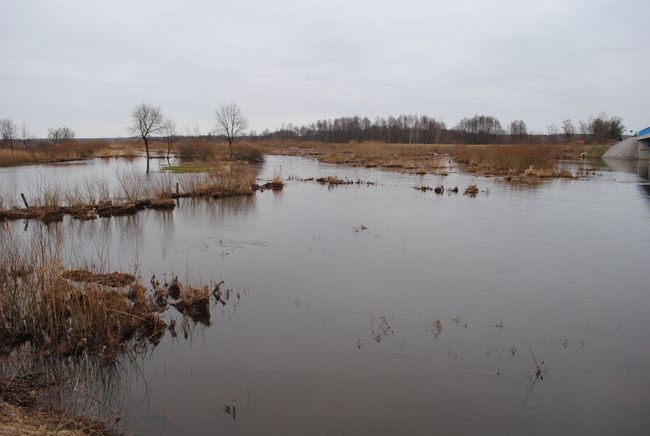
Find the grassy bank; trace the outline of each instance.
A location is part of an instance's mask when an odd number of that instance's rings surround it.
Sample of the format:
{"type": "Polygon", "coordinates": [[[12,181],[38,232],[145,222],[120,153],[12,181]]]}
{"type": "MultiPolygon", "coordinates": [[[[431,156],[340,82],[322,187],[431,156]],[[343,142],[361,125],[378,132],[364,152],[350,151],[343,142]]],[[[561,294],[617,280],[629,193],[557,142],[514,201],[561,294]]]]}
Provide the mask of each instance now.
{"type": "Polygon", "coordinates": [[[38,141],[32,141],[27,145],[16,148],[13,152],[9,149],[0,149],[0,166],[11,166],[33,164],[62,162],[98,158],[129,157],[137,157],[141,155],[140,144],[134,141],[112,141],[104,140],[82,141],[69,141],[65,143],[53,143],[49,141],[42,140],[38,141]]]}
{"type": "MultiPolygon", "coordinates": [[[[137,140],[70,140],[63,143],[56,143],[45,140],[30,140],[23,144],[17,144],[14,150],[7,148],[0,148],[0,166],[12,166],[32,164],[52,163],[99,158],[134,157],[144,156],[144,147],[141,141],[137,140]]],[[[209,138],[182,138],[174,141],[170,148],[161,138],[150,140],[150,154],[152,158],[163,158],[175,156],[185,160],[235,160],[253,162],[263,162],[262,154],[255,148],[244,142],[238,143],[233,146],[233,155],[230,156],[227,144],[215,141],[209,138]]]]}
{"type": "Polygon", "coordinates": [[[455,146],[449,150],[450,154],[455,161],[460,164],[466,171],[483,175],[539,177],[548,178],[557,177],[573,177],[569,172],[556,168],[556,163],[561,150],[552,145],[538,145],[534,146],[524,145],[495,145],[490,146],[455,146]]]}
{"type": "Polygon", "coordinates": [[[27,199],[28,207],[20,207],[22,201],[15,198],[11,199],[0,196],[0,220],[35,219],[45,222],[54,222],[62,220],[64,216],[69,215],[73,218],[83,220],[133,214],[145,209],[172,209],[177,205],[172,199],[194,197],[207,197],[218,198],[242,195],[251,195],[255,190],[260,188],[256,183],[257,167],[246,162],[238,161],[211,161],[202,163],[201,171],[177,172],[165,172],[156,176],[153,183],[147,182],[146,175],[132,169],[119,171],[116,175],[116,185],[111,187],[105,179],[88,179],[79,185],[71,186],[62,185],[56,180],[37,180],[27,199]]]}
{"type": "Polygon", "coordinates": [[[483,175],[495,175],[525,177],[569,177],[568,172],[557,169],[557,162],[564,159],[579,158],[585,147],[579,144],[545,145],[480,145],[424,144],[388,144],[377,142],[370,142],[337,144],[313,142],[269,142],[257,144],[266,153],[295,155],[313,157],[323,162],[370,168],[378,168],[414,174],[431,174],[446,175],[451,166],[455,164],[465,171],[483,175]]]}

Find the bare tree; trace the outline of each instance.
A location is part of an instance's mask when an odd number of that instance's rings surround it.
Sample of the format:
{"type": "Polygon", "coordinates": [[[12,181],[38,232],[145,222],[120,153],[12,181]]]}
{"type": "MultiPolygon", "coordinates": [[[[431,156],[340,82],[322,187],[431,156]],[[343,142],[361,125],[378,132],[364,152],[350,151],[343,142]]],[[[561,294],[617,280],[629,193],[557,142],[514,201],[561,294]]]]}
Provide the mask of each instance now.
{"type": "Polygon", "coordinates": [[[163,131],[165,136],[165,138],[167,145],[167,152],[166,157],[168,161],[170,156],[173,145],[177,140],[176,123],[172,118],[168,118],[165,122],[163,127],[163,131]]]}
{"type": "Polygon", "coordinates": [[[29,138],[30,140],[31,134],[25,122],[22,122],[21,127],[21,138],[23,142],[26,142],[29,138]]]}
{"type": "Polygon", "coordinates": [[[592,140],[598,143],[604,143],[609,140],[617,139],[620,140],[624,130],[624,126],[620,117],[616,116],[608,117],[605,112],[601,112],[596,118],[590,117],[588,124],[589,134],[592,140]]]}
{"type": "Polygon", "coordinates": [[[17,135],[17,127],[14,122],[10,119],[2,119],[0,122],[0,134],[2,138],[3,143],[8,143],[11,149],[12,155],[14,154],[14,140],[17,135]]]}
{"type": "Polygon", "coordinates": [[[48,129],[48,139],[55,143],[63,143],[68,141],[74,139],[75,135],[74,131],[67,127],[61,127],[59,128],[52,128],[48,129]]]}
{"type": "Polygon", "coordinates": [[[547,134],[548,138],[552,143],[556,143],[558,141],[559,127],[555,124],[549,124],[551,125],[547,125],[547,134]]]}
{"type": "Polygon", "coordinates": [[[165,121],[161,109],[145,103],[141,103],[135,107],[132,113],[132,125],[129,129],[130,132],[141,137],[144,142],[147,160],[150,158],[149,149],[149,136],[154,133],[159,132],[163,130],[165,121]]]}
{"type": "Polygon", "coordinates": [[[589,122],[587,121],[580,120],[579,123],[579,127],[580,133],[582,137],[583,142],[586,142],[588,134],[589,134],[590,126],[589,122]]]}
{"type": "Polygon", "coordinates": [[[522,142],[527,135],[527,127],[526,123],[522,120],[515,120],[510,123],[510,132],[511,138],[513,142],[518,143],[522,142]]]}
{"type": "Polygon", "coordinates": [[[486,115],[476,115],[471,118],[463,118],[455,128],[457,131],[461,132],[464,142],[475,144],[487,144],[497,142],[499,136],[504,134],[504,131],[499,120],[495,117],[486,115]]]}
{"type": "Polygon", "coordinates": [[[572,120],[570,119],[565,119],[562,123],[562,129],[565,140],[568,140],[572,138],[575,133],[575,126],[572,120]]]}
{"type": "Polygon", "coordinates": [[[230,156],[233,157],[232,144],[236,138],[242,134],[247,129],[247,121],[241,111],[240,107],[235,102],[227,105],[223,105],[215,111],[215,116],[217,123],[216,132],[225,136],[229,146],[230,156]]]}

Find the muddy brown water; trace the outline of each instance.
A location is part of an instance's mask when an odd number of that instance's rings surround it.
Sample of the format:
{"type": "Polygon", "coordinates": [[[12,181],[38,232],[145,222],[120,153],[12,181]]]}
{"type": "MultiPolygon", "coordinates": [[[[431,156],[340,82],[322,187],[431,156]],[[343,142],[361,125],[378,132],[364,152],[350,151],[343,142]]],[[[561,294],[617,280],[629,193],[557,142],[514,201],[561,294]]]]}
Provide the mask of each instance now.
{"type": "MultiPolygon", "coordinates": [[[[650,328],[650,291],[648,270],[650,239],[650,197],[646,165],[601,163],[601,173],[587,180],[545,182],[531,187],[453,172],[448,177],[418,176],[322,164],[310,159],[269,156],[261,171],[261,179],[274,175],[305,177],[334,175],[379,182],[377,186],[341,186],[331,189],[314,183],[288,182],[283,192],[266,191],[251,197],[216,200],[181,199],[174,212],[145,211],[137,215],[82,222],[66,219],[48,230],[63,232],[71,260],[96,256],[109,270],[137,267],[144,278],[173,272],[195,281],[220,280],[241,292],[236,302],[212,307],[211,327],[194,326],[189,340],[167,336],[136,368],[125,366],[117,376],[126,432],[132,434],[371,434],[646,434],[650,428],[650,349],[646,335],[650,328]],[[474,197],[418,192],[414,185],[477,186],[485,191],[474,197]],[[224,405],[236,406],[236,419],[224,411],[224,405]],[[537,364],[543,371],[543,379],[536,379],[537,364]]],[[[116,164],[144,168],[142,160],[0,169],[4,192],[25,190],[32,173],[71,178],[101,173],[110,178],[116,164]]],[[[3,230],[26,234],[40,224],[4,223],[3,230]]]]}

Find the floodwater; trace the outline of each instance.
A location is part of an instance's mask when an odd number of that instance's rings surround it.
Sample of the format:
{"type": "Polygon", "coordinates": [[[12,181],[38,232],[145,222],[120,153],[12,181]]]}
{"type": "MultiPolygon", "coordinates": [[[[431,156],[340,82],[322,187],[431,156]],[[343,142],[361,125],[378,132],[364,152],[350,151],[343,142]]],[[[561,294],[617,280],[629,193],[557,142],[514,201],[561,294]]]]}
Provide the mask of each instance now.
{"type": "MultiPolygon", "coordinates": [[[[135,367],[126,367],[118,374],[127,434],[280,434],[284,435],[475,434],[647,434],[650,428],[650,349],[646,335],[650,328],[650,291],[648,269],[650,238],[650,193],[646,167],[616,162],[589,179],[569,181],[555,180],[530,187],[452,172],[448,177],[410,175],[329,165],[305,158],[268,156],[259,177],[265,179],[280,171],[285,178],[334,175],[379,182],[376,186],[357,185],[329,188],[310,182],[289,181],[282,192],[264,191],[251,197],[216,200],[182,199],[174,212],[144,211],[137,215],[84,222],[68,220],[48,228],[64,233],[71,259],[98,257],[108,270],[131,269],[136,265],[146,283],[151,274],[175,273],[196,283],[222,280],[241,294],[224,305],[213,306],[210,326],[195,325],[190,339],[168,335],[135,367]],[[413,189],[417,184],[460,186],[461,195],[438,195],[413,189]],[[461,194],[469,182],[490,190],[472,198],[461,194]],[[224,411],[224,405],[236,406],[236,418],[224,411]]],[[[0,180],[7,192],[21,192],[34,173],[70,178],[102,173],[109,177],[117,165],[133,165],[144,170],[144,161],[110,161],[0,170],[0,180]]],[[[6,225],[14,232],[28,232],[39,224],[16,222],[6,225]]],[[[178,316],[171,308],[165,316],[178,316]]]]}

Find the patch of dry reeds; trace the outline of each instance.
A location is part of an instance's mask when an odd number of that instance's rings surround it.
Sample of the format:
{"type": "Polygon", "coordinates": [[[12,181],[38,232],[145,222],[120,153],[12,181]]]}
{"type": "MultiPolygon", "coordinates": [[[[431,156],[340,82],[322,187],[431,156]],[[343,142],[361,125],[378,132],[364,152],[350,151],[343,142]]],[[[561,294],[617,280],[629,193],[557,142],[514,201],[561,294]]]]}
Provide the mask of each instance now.
{"type": "Polygon", "coordinates": [[[252,190],[256,180],[256,170],[249,165],[244,163],[234,162],[214,162],[208,172],[178,174],[178,181],[180,188],[179,197],[197,197],[201,196],[222,197],[236,195],[241,195],[252,194],[252,190]]]}
{"type": "Polygon", "coordinates": [[[538,170],[547,170],[555,168],[557,148],[553,146],[543,145],[496,145],[464,146],[450,147],[449,151],[455,161],[465,166],[468,171],[482,174],[499,175],[522,175],[527,170],[532,167],[538,170]]]}
{"type": "Polygon", "coordinates": [[[41,233],[28,242],[22,242],[10,234],[2,233],[0,237],[0,347],[10,348],[26,341],[32,348],[56,356],[76,355],[86,352],[93,352],[110,359],[116,355],[127,341],[135,337],[144,341],[155,341],[159,339],[166,326],[152,305],[139,301],[131,302],[124,292],[107,287],[118,284],[126,286],[126,280],[120,283],[116,275],[86,277],[84,281],[78,280],[83,273],[79,271],[67,272],[61,258],[61,241],[41,233]]]}

